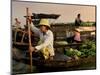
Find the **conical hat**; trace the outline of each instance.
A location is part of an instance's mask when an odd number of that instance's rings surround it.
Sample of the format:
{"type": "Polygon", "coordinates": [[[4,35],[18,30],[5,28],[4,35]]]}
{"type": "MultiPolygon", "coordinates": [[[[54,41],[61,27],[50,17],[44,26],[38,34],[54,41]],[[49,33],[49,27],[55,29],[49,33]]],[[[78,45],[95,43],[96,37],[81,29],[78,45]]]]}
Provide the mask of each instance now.
{"type": "Polygon", "coordinates": [[[47,19],[41,19],[39,24],[40,26],[43,25],[50,27],[49,20],[47,19]]]}
{"type": "Polygon", "coordinates": [[[76,28],[75,31],[79,32],[83,31],[78,28],[76,28]]]}

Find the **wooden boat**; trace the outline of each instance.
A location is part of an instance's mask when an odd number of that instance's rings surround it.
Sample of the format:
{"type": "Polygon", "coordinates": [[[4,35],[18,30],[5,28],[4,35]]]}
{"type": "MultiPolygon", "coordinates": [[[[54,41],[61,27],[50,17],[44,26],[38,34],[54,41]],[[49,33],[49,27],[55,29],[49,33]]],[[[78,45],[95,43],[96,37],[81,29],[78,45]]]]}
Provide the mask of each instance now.
{"type": "MultiPolygon", "coordinates": [[[[94,63],[95,65],[96,61],[96,57],[88,57],[80,58],[76,60],[75,58],[69,57],[65,55],[62,53],[55,51],[56,52],[55,56],[53,60],[45,60],[41,57],[44,57],[42,55],[37,53],[33,53],[33,56],[32,61],[35,66],[39,67],[43,66],[41,67],[54,68],[68,68],[83,65],[81,64],[94,63]]],[[[29,56],[29,52],[25,50],[23,52],[21,49],[21,54],[20,54],[16,56],[20,56],[20,59],[15,57],[14,59],[13,57],[14,60],[21,61],[26,64],[30,64],[29,61],[30,60],[29,56]]]]}
{"type": "MultiPolygon", "coordinates": [[[[56,57],[55,55],[54,60],[44,60],[39,58],[41,57],[35,57],[33,56],[32,60],[34,65],[38,66],[47,67],[55,67],[53,68],[61,67],[65,67],[66,68],[78,66],[85,63],[95,63],[96,61],[95,57],[80,58],[79,60],[72,59],[66,56],[62,53],[63,54],[56,53],[56,57]],[[61,58],[62,57],[64,58],[61,58]]],[[[13,47],[15,47],[19,49],[24,52],[23,56],[20,60],[24,61],[22,62],[25,63],[29,64],[29,56],[26,56],[29,55],[28,50],[29,44],[27,40],[28,40],[28,33],[24,30],[18,29],[17,32],[15,31],[17,30],[12,30],[17,33],[18,34],[14,35],[12,36],[14,36],[12,42],[13,47]],[[26,53],[27,55],[25,55],[26,53]]],[[[64,50],[64,48],[69,47],[75,47],[81,45],[81,43],[76,43],[63,45],[55,44],[54,42],[54,47],[56,51],[55,52],[60,48],[60,49],[64,50]]],[[[37,43],[38,41],[38,39],[35,35],[34,37],[34,33],[32,33],[32,37],[31,35],[32,41],[31,42],[34,47],[37,43]]],[[[16,58],[13,59],[18,60],[16,58]]]]}

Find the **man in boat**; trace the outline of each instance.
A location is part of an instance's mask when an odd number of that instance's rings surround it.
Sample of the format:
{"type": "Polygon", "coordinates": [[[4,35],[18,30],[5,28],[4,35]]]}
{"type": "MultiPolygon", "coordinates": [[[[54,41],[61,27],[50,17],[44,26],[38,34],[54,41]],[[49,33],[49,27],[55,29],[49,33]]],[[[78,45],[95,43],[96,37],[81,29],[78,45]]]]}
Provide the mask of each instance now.
{"type": "Polygon", "coordinates": [[[50,27],[49,20],[47,19],[41,19],[39,25],[40,27],[39,28],[35,27],[31,22],[31,29],[34,33],[34,35],[36,35],[40,37],[40,41],[39,41],[37,46],[33,47],[30,47],[30,51],[33,52],[38,52],[38,51],[42,52],[43,55],[45,59],[48,59],[53,60],[54,54],[55,56],[53,45],[54,38],[53,37],[53,33],[50,29],[50,27]]]}
{"type": "Polygon", "coordinates": [[[21,28],[21,24],[20,26],[21,22],[17,19],[19,18],[15,18],[15,27],[17,28],[21,28]]]}
{"type": "Polygon", "coordinates": [[[21,25],[21,23],[18,18],[13,19],[15,20],[15,22],[13,26],[15,29],[25,29],[24,25],[21,25]]]}
{"type": "Polygon", "coordinates": [[[78,14],[75,20],[75,26],[80,26],[82,22],[81,17],[81,16],[82,15],[78,14]]]}

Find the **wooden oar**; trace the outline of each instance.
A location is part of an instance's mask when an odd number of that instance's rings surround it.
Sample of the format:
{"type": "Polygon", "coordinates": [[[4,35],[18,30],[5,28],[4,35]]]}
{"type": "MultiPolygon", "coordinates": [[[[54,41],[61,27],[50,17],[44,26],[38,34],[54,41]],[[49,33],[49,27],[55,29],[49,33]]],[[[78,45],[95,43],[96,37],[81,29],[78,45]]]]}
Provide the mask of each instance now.
{"type": "MultiPolygon", "coordinates": [[[[26,24],[28,25],[28,32],[29,36],[28,34],[29,40],[29,46],[30,58],[30,72],[32,72],[32,52],[30,50],[31,45],[32,47],[31,40],[31,33],[30,26],[31,22],[29,22],[29,19],[26,24]]],[[[28,13],[29,9],[27,8],[26,7],[27,19],[30,17],[28,17],[29,15],[29,11],[28,13]]]]}

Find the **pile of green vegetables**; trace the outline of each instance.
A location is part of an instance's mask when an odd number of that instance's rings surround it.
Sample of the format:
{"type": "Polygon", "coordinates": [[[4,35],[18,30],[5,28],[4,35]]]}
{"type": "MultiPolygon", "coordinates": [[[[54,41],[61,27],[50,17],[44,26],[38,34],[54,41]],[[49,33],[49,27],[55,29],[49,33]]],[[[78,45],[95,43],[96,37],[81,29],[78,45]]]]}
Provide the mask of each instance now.
{"type": "Polygon", "coordinates": [[[83,22],[82,21],[81,26],[95,26],[95,22],[83,22]]]}
{"type": "Polygon", "coordinates": [[[65,53],[66,55],[72,57],[76,55],[77,56],[81,56],[81,52],[76,49],[71,48],[65,51],[65,53]]]}
{"type": "Polygon", "coordinates": [[[81,52],[81,57],[82,57],[95,56],[96,54],[96,43],[93,41],[85,40],[87,41],[83,41],[85,42],[79,47],[79,49],[81,52]]]}
{"type": "Polygon", "coordinates": [[[67,55],[67,56],[75,58],[77,61],[81,55],[81,52],[76,49],[71,48],[67,50],[65,50],[65,55],[67,55]]]}
{"type": "Polygon", "coordinates": [[[71,48],[69,49],[65,49],[65,53],[64,51],[65,55],[66,55],[70,57],[75,57],[73,56],[82,57],[95,56],[96,54],[96,45],[94,41],[91,41],[87,40],[83,42],[83,43],[79,48],[79,50],[71,48]]]}

